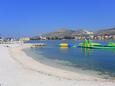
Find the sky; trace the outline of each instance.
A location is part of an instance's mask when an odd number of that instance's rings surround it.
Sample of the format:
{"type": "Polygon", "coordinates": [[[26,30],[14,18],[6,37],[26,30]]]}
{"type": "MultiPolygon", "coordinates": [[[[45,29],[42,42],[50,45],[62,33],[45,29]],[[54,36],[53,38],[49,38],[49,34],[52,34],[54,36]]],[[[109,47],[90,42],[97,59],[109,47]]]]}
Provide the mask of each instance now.
{"type": "Polygon", "coordinates": [[[95,31],[106,28],[110,28],[115,27],[115,0],[0,0],[0,36],[4,36],[9,37],[7,36],[13,37],[30,36],[34,36],[39,35],[43,33],[54,31],[60,28],[66,28],[74,30],[81,29],[86,29],[91,31],[95,31]]]}

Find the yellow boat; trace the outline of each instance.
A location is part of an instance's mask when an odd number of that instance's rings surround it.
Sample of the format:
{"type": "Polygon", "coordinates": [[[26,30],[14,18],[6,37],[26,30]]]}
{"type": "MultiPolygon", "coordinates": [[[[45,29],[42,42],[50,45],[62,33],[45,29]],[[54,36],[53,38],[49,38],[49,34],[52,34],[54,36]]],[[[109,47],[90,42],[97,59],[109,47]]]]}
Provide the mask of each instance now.
{"type": "Polygon", "coordinates": [[[62,47],[68,47],[68,44],[66,43],[60,43],[59,46],[62,47]]]}

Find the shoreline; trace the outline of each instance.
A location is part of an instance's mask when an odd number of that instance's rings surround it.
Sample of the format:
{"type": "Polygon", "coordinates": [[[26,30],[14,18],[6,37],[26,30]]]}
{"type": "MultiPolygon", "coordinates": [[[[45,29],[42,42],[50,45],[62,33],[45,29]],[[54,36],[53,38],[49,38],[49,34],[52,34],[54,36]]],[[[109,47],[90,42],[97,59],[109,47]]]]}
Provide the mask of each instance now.
{"type": "Polygon", "coordinates": [[[60,69],[50,67],[50,66],[42,64],[36,61],[32,58],[27,56],[26,53],[23,52],[22,49],[31,47],[29,46],[31,45],[23,44],[10,44],[6,45],[0,45],[0,53],[1,51],[0,58],[0,85],[3,86],[113,86],[115,85],[115,81],[113,80],[106,80],[89,76],[81,74],[74,73],[60,69]],[[10,47],[7,47],[8,46],[10,47]],[[74,76],[75,75],[77,76],[74,76]]]}
{"type": "Polygon", "coordinates": [[[31,45],[24,44],[18,47],[12,48],[9,49],[11,56],[12,54],[13,59],[14,59],[20,63],[23,67],[32,71],[44,74],[51,76],[52,76],[64,79],[71,80],[79,80],[94,81],[103,81],[101,82],[106,81],[115,81],[115,80],[102,79],[102,78],[92,76],[91,74],[91,76],[83,74],[77,73],[70,71],[64,70],[59,68],[55,68],[39,62],[39,61],[34,60],[34,59],[26,54],[23,50],[23,49],[31,47],[29,46],[31,45]]]}

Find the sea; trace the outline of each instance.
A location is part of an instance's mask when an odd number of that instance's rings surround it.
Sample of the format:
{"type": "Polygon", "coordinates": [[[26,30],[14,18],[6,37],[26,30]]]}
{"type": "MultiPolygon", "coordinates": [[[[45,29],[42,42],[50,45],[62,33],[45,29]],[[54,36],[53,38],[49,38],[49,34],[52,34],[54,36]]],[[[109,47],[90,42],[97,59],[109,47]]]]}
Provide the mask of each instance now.
{"type": "MultiPolygon", "coordinates": [[[[106,79],[115,78],[115,49],[95,49],[83,48],[79,47],[78,48],[79,43],[81,43],[84,41],[74,40],[44,40],[40,41],[29,41],[26,43],[44,43],[48,45],[38,48],[30,48],[24,49],[24,53],[25,52],[30,56],[37,61],[50,66],[73,72],[87,74],[88,76],[88,74],[93,76],[100,77],[106,79]],[[71,43],[77,46],[77,47],[73,48],[63,48],[59,47],[59,44],[64,42],[67,43],[71,43]]],[[[107,45],[108,42],[115,42],[115,41],[108,40],[110,41],[105,41],[93,40],[93,42],[95,42],[103,44],[103,45],[107,45]]]]}

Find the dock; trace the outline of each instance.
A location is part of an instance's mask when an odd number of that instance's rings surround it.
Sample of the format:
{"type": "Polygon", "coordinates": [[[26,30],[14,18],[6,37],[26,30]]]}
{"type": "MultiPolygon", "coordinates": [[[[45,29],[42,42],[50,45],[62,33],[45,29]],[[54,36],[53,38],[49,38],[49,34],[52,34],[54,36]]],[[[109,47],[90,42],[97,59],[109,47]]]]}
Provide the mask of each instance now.
{"type": "Polygon", "coordinates": [[[46,44],[42,43],[26,43],[23,45],[25,45],[32,48],[42,47],[47,46],[46,44]]]}

